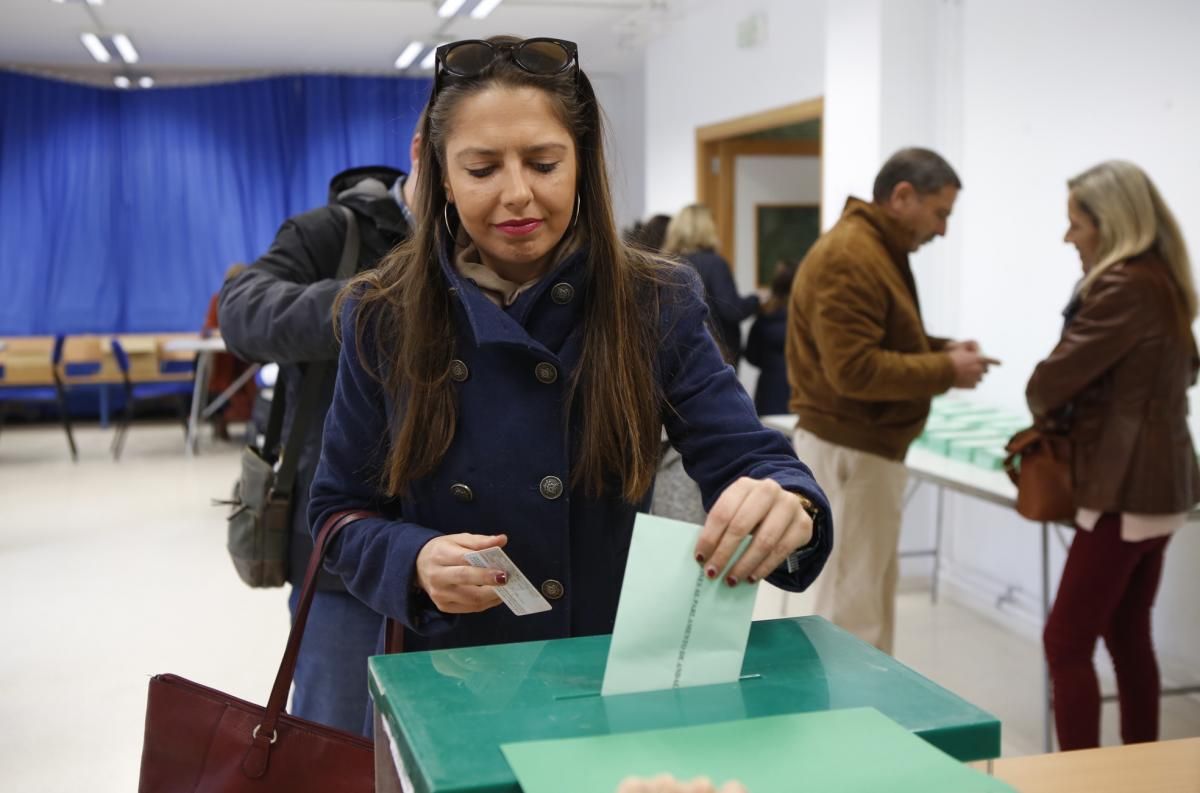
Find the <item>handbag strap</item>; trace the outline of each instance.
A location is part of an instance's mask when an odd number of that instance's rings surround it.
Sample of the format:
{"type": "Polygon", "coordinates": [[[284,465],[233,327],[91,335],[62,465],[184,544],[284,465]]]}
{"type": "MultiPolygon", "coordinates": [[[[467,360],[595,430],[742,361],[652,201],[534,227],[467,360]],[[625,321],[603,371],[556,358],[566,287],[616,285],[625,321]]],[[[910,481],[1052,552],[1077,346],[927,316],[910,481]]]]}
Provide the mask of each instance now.
{"type": "Polygon", "coordinates": [[[272,391],[271,407],[264,440],[260,456],[265,460],[272,464],[278,459],[278,447],[282,428],[286,398],[286,378],[284,370],[280,366],[272,391]]]}
{"type": "MultiPolygon", "coordinates": [[[[318,410],[320,400],[328,379],[334,375],[335,367],[330,361],[308,364],[302,379],[302,390],[294,421],[286,443],[280,468],[275,479],[273,492],[283,498],[290,497],[295,479],[301,450],[311,424],[318,410]]],[[[336,275],[337,280],[344,280],[353,276],[357,268],[360,239],[358,224],[354,214],[348,207],[338,205],[337,209],[344,215],[347,225],[343,246],[336,275]]],[[[282,423],[282,405],[277,417],[274,397],[268,428],[268,433],[263,452],[272,453],[277,443],[282,423]],[[275,432],[272,440],[272,428],[275,432]]],[[[277,382],[274,394],[282,395],[283,391],[277,382]]]]}
{"type": "Polygon", "coordinates": [[[243,770],[254,779],[265,773],[270,747],[277,738],[276,727],[283,711],[294,676],[297,659],[309,613],[316,590],[316,581],[326,552],[341,530],[354,521],[376,516],[380,513],[367,510],[344,510],[335,513],[326,520],[316,538],[306,573],[295,616],[286,647],[268,702],[263,721],[253,730],[251,747],[243,763],[243,770]]]}

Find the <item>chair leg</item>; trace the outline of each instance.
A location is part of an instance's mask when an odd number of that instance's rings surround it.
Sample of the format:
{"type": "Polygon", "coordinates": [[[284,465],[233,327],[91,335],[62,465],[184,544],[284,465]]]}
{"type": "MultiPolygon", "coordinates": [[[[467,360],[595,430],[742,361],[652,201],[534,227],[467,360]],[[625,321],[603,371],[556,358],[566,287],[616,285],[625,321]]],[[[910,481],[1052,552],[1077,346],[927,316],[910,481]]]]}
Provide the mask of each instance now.
{"type": "Polygon", "coordinates": [[[186,441],[188,431],[190,416],[190,403],[187,397],[181,396],[176,397],[176,404],[177,416],[181,421],[186,441]]]}
{"type": "Polygon", "coordinates": [[[131,397],[127,396],[126,400],[117,423],[111,448],[114,460],[119,461],[123,449],[125,438],[129,428],[134,412],[134,402],[131,397]]]}
{"type": "Polygon", "coordinates": [[[60,417],[67,439],[70,451],[72,462],[78,462],[78,454],[76,442],[73,436],[72,427],[65,397],[63,390],[60,387],[57,391],[57,400],[60,417]]]}

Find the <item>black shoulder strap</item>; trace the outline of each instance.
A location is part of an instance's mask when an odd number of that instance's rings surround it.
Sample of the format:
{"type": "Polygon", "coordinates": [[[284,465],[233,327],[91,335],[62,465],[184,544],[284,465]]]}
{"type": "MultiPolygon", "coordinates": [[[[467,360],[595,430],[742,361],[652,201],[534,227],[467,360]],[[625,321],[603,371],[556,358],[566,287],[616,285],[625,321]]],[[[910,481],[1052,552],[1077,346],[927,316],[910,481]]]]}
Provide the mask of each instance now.
{"type": "MultiPolygon", "coordinates": [[[[283,497],[291,494],[301,449],[317,410],[319,400],[327,382],[336,373],[336,364],[324,361],[307,364],[303,375],[300,399],[283,454],[282,461],[273,490],[283,497]]],[[[355,215],[350,209],[340,205],[336,207],[345,215],[347,227],[341,256],[336,274],[339,280],[346,280],[355,274],[360,244],[358,224],[355,215]]],[[[283,378],[281,368],[280,379],[276,384],[273,401],[283,394],[280,384],[283,378]]],[[[270,431],[276,420],[275,407],[273,403],[271,418],[268,425],[268,441],[270,441],[270,431]]],[[[282,408],[278,421],[282,425],[282,408]]],[[[267,445],[265,450],[270,451],[273,446],[267,445]]]]}

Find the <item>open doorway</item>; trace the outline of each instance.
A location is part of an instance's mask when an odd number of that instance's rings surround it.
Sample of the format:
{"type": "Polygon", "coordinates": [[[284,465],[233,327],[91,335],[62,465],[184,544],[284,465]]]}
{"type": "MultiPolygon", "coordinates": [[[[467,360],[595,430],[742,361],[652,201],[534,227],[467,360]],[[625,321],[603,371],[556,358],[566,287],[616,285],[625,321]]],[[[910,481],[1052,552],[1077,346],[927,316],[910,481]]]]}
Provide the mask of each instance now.
{"type": "Polygon", "coordinates": [[[710,207],[716,220],[722,255],[730,262],[739,290],[745,293],[768,285],[776,262],[782,258],[800,259],[819,234],[821,226],[821,171],[823,99],[818,98],[697,128],[696,135],[698,201],[710,207]]]}

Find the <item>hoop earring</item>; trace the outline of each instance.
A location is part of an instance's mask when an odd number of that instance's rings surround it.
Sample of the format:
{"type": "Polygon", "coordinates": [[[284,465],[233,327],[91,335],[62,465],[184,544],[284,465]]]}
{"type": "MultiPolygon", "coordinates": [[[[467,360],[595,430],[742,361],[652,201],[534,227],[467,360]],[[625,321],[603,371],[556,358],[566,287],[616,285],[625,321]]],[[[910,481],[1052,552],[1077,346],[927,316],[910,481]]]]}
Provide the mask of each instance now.
{"type": "Polygon", "coordinates": [[[571,225],[572,229],[576,227],[579,219],[581,206],[581,198],[579,193],[577,193],[576,205],[575,206],[574,217],[571,225]]]}
{"type": "Polygon", "coordinates": [[[444,204],[443,213],[445,226],[451,239],[455,239],[455,233],[451,227],[448,215],[448,210],[451,202],[447,202],[444,204]]]}

